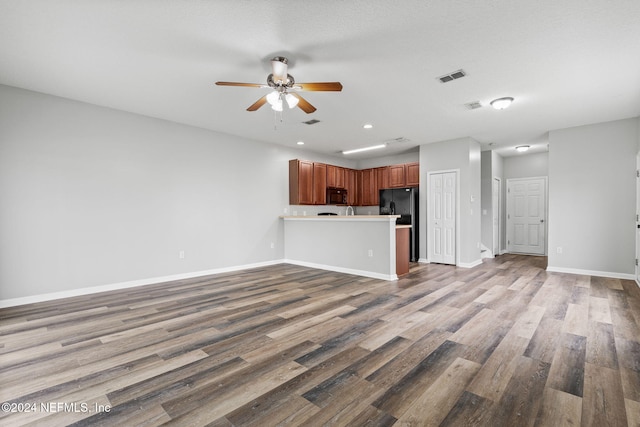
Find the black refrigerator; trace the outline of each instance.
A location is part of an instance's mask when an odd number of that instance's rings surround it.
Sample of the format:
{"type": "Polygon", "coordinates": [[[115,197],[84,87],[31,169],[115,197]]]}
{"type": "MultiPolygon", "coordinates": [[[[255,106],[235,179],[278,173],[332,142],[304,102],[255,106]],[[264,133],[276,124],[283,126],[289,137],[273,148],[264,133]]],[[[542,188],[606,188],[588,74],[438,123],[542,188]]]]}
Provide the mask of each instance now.
{"type": "Polygon", "coordinates": [[[380,215],[400,215],[396,222],[399,225],[411,225],[410,236],[410,260],[415,263],[418,259],[419,254],[418,211],[418,188],[398,188],[396,189],[388,189],[380,190],[379,195],[379,211],[380,215]]]}

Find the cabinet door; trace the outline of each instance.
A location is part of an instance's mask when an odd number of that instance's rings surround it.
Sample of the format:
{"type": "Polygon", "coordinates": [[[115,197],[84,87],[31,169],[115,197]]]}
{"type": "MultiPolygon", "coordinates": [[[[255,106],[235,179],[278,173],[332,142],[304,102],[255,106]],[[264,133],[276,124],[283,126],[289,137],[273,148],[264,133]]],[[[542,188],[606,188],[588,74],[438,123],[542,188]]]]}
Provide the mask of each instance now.
{"type": "Polygon", "coordinates": [[[327,171],[327,165],[319,163],[313,163],[313,204],[319,205],[326,204],[327,171]]]}
{"type": "Polygon", "coordinates": [[[345,186],[347,190],[347,200],[349,205],[357,205],[358,203],[357,173],[357,171],[352,169],[345,169],[345,186]]]}
{"type": "Polygon", "coordinates": [[[377,190],[383,189],[390,188],[390,180],[389,167],[384,166],[386,167],[380,167],[376,168],[377,176],[377,190]]]}
{"type": "Polygon", "coordinates": [[[301,160],[291,160],[289,163],[289,203],[293,205],[313,204],[313,176],[314,166],[313,162],[301,160]]]}
{"type": "Polygon", "coordinates": [[[345,169],[341,167],[332,165],[327,165],[327,187],[340,188],[346,188],[345,175],[345,169]]]}
{"type": "Polygon", "coordinates": [[[363,206],[368,206],[377,205],[377,188],[376,181],[377,175],[375,169],[366,169],[362,171],[362,199],[361,201],[363,206]]]}
{"type": "Polygon", "coordinates": [[[418,161],[415,163],[411,163],[405,164],[406,180],[406,186],[411,187],[415,187],[419,186],[420,170],[418,161]]]}
{"type": "Polygon", "coordinates": [[[395,165],[389,166],[389,171],[390,187],[395,188],[399,187],[403,187],[406,185],[405,172],[405,167],[404,163],[399,165],[395,165]]]}

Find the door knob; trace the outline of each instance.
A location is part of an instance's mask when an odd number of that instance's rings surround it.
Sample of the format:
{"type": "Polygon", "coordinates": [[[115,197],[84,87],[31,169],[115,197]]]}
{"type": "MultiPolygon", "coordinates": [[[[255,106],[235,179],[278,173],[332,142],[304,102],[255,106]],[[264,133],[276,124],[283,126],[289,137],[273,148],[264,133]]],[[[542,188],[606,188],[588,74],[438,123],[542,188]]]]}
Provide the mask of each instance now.
{"type": "Polygon", "coordinates": [[[540,222],[543,223],[544,223],[544,219],[541,219],[540,222]]]}

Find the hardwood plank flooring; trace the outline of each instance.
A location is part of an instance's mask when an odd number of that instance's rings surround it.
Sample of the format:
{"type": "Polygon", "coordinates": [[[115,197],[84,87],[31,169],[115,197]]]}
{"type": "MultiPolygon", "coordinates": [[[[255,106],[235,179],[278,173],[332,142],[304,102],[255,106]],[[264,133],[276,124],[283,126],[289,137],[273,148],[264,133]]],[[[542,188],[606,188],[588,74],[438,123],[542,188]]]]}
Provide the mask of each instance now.
{"type": "Polygon", "coordinates": [[[1,426],[45,425],[112,426],[297,426],[640,426],[640,289],[634,281],[545,272],[546,258],[506,254],[469,269],[437,264],[413,264],[410,273],[395,283],[285,264],[34,304],[0,309],[0,402],[6,402],[0,413],[1,426]]]}

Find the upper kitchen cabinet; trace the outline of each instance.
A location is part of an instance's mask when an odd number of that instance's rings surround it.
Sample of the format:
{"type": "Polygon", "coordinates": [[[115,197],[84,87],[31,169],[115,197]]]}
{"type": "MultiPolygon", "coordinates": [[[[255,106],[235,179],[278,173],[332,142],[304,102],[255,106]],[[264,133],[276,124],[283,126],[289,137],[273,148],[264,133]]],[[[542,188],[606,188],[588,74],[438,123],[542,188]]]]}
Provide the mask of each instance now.
{"type": "Polygon", "coordinates": [[[419,162],[414,162],[416,163],[411,163],[405,164],[406,180],[406,187],[415,187],[419,186],[420,171],[419,162]]]}
{"type": "Polygon", "coordinates": [[[360,197],[359,204],[363,206],[370,206],[379,204],[378,203],[377,170],[374,168],[370,169],[365,169],[361,171],[362,177],[360,192],[360,197]]]}
{"type": "Polygon", "coordinates": [[[319,163],[314,163],[314,169],[313,176],[314,174],[313,191],[313,204],[326,204],[327,173],[327,165],[319,163]]]}
{"type": "Polygon", "coordinates": [[[348,205],[359,205],[358,198],[357,171],[352,169],[345,169],[345,187],[347,191],[347,201],[348,205]]]}
{"type": "Polygon", "coordinates": [[[376,168],[376,179],[377,189],[384,189],[389,188],[390,184],[389,166],[380,167],[376,168]]]}
{"type": "Polygon", "coordinates": [[[396,188],[405,187],[406,185],[405,168],[405,164],[400,164],[398,165],[392,165],[388,167],[389,171],[389,188],[396,188]]]}
{"type": "Polygon", "coordinates": [[[301,205],[326,204],[326,176],[327,170],[325,164],[302,160],[289,160],[289,203],[293,205],[301,205]]]}
{"type": "Polygon", "coordinates": [[[345,169],[341,167],[332,165],[326,165],[327,169],[327,187],[334,188],[346,188],[345,169]]]}

